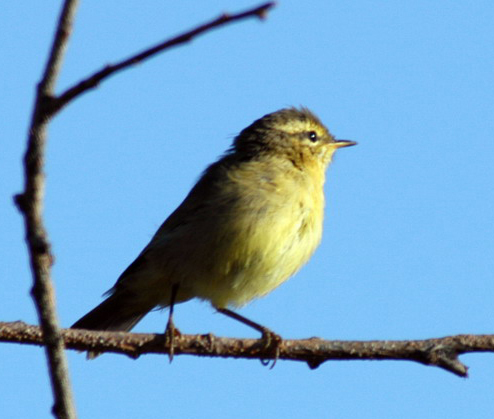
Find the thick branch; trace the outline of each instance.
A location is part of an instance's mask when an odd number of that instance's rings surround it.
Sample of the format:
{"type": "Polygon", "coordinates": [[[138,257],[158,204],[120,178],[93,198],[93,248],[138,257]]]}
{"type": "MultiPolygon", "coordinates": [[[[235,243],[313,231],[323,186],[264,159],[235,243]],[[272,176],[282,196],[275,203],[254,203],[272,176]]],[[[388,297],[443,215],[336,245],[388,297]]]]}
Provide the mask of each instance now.
{"type": "Polygon", "coordinates": [[[252,17],[256,17],[260,19],[264,19],[271,8],[275,6],[275,2],[268,2],[257,7],[237,14],[229,14],[225,13],[212,21],[196,27],[191,30],[156,45],[113,65],[108,65],[68,89],[58,97],[52,101],[49,112],[52,116],[60,110],[70,102],[83,93],[98,86],[102,81],[118,72],[128,68],[172,47],[187,43],[202,34],[215,28],[244,19],[252,17]]]}
{"type": "Polygon", "coordinates": [[[47,126],[49,119],[46,111],[49,107],[61,66],[70,33],[77,5],[77,0],[67,0],[64,4],[59,19],[56,32],[42,79],[38,85],[37,93],[29,131],[27,150],[24,159],[25,184],[23,193],[14,197],[25,220],[26,239],[28,247],[33,278],[32,294],[37,311],[40,324],[44,334],[44,341],[49,367],[50,378],[54,395],[53,413],[59,418],[67,419],[76,417],[64,348],[64,342],[59,329],[55,303],[55,295],[51,280],[51,267],[53,258],[51,252],[51,248],[42,218],[45,186],[45,179],[43,171],[44,164],[47,133],[47,126]]]}
{"type": "MultiPolygon", "coordinates": [[[[394,341],[331,341],[315,338],[296,340],[283,340],[280,345],[278,359],[306,362],[310,368],[315,368],[329,360],[406,360],[439,367],[462,377],[466,377],[468,369],[457,357],[462,354],[476,352],[494,352],[494,335],[457,335],[447,337],[422,340],[394,341]]],[[[145,353],[169,354],[169,345],[164,334],[142,334],[118,332],[98,332],[82,330],[67,329],[62,331],[66,347],[70,349],[126,354],[134,359],[145,353]]],[[[213,357],[255,359],[274,359],[272,349],[266,348],[262,340],[217,337],[211,334],[205,335],[182,335],[174,338],[174,355],[184,354],[213,357]]],[[[41,331],[38,327],[19,322],[6,323],[0,322],[0,341],[39,345],[43,344],[41,331]]]]}

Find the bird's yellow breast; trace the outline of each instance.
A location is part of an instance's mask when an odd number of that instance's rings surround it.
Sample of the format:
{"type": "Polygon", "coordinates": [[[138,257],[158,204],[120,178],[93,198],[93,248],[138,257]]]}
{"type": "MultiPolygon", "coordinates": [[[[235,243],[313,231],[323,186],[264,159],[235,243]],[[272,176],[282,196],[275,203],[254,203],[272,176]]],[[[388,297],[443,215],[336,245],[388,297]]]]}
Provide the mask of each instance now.
{"type": "Polygon", "coordinates": [[[224,183],[220,195],[216,196],[214,206],[219,209],[217,222],[214,222],[214,230],[209,230],[208,244],[213,244],[204,257],[208,257],[207,269],[203,270],[208,277],[208,281],[190,281],[190,286],[199,297],[209,300],[217,307],[240,306],[269,292],[291,276],[308,260],[321,240],[324,203],[323,185],[324,181],[324,171],[320,169],[320,173],[315,179],[313,174],[304,173],[288,162],[260,162],[246,164],[228,173],[228,183],[224,183]]]}

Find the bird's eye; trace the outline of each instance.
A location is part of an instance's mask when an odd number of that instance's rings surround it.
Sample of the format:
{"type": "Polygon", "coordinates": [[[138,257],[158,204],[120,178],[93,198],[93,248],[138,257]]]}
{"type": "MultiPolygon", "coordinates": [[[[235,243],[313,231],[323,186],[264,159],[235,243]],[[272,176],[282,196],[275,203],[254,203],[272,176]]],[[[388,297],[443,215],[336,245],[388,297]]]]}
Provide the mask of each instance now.
{"type": "Polygon", "coordinates": [[[310,141],[315,142],[318,140],[318,136],[316,132],[315,131],[311,131],[309,132],[308,133],[308,137],[310,141]]]}

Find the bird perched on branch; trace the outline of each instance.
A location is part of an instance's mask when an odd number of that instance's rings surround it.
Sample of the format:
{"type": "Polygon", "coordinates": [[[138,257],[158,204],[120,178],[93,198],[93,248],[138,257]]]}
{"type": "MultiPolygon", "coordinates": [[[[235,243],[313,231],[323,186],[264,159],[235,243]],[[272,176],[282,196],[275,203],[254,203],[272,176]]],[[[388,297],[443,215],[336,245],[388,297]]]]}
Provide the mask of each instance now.
{"type": "Polygon", "coordinates": [[[252,300],[265,295],[287,280],[307,262],[320,242],[323,224],[325,171],[337,149],[357,144],[352,141],[336,140],[315,115],[305,108],[288,108],[266,115],[252,123],[235,138],[231,147],[218,161],[209,166],[181,204],[164,222],[149,243],[131,265],[124,271],[107,294],[108,298],[74,324],[72,328],[115,331],[129,331],[154,307],[171,307],[167,331],[174,330],[172,315],[174,305],[195,298],[208,301],[220,312],[241,321],[267,335],[276,336],[268,329],[232,311],[230,307],[240,307],[252,300]]]}

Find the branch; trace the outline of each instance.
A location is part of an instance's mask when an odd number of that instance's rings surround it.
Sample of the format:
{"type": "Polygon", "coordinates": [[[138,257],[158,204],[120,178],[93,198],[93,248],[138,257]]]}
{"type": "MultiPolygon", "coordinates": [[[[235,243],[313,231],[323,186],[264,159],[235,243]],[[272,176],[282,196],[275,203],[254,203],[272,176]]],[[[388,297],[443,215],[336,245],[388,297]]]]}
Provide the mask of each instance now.
{"type": "Polygon", "coordinates": [[[43,76],[37,87],[37,92],[29,130],[28,143],[24,159],[25,184],[23,192],[15,196],[15,201],[24,218],[27,242],[33,279],[32,293],[43,335],[39,334],[39,344],[45,345],[49,365],[50,375],[55,400],[53,411],[57,417],[67,419],[76,417],[64,348],[64,340],[59,328],[55,304],[55,294],[51,279],[51,266],[53,262],[51,247],[43,221],[43,201],[45,188],[44,165],[48,123],[54,115],[75,98],[90,89],[95,87],[103,80],[119,71],[129,67],[171,47],[188,42],[199,35],[216,27],[250,17],[264,18],[274,3],[270,2],[244,12],[233,15],[225,14],[212,21],[153,47],[114,65],[107,66],[71,88],[57,98],[55,94],[55,85],[59,75],[68,41],[71,33],[78,0],[65,0],[58,22],[57,28],[43,76]]]}
{"type": "Polygon", "coordinates": [[[24,159],[24,172],[25,176],[24,191],[14,198],[24,218],[27,242],[33,279],[33,286],[31,292],[37,311],[44,338],[42,342],[45,346],[49,368],[50,379],[54,395],[53,413],[59,418],[67,419],[76,417],[69,377],[67,362],[64,350],[64,341],[59,329],[55,301],[55,295],[51,280],[51,267],[53,259],[51,248],[42,218],[45,186],[44,167],[47,132],[49,117],[46,112],[54,93],[55,84],[58,77],[70,34],[77,5],[77,0],[66,0],[62,9],[48,60],[41,80],[38,85],[34,108],[30,124],[27,148],[24,159]]]}
{"type": "Polygon", "coordinates": [[[170,48],[189,42],[200,35],[215,28],[248,18],[255,17],[262,19],[266,18],[268,11],[275,6],[275,2],[268,2],[257,7],[237,14],[232,14],[224,13],[217,18],[205,24],[198,26],[191,30],[158,44],[115,64],[106,66],[68,89],[63,93],[52,101],[49,111],[51,117],[77,97],[91,89],[96,88],[102,81],[118,72],[128,68],[170,48]]]}
{"type": "MultiPolygon", "coordinates": [[[[419,340],[387,341],[331,341],[315,338],[296,340],[281,340],[278,359],[306,362],[312,370],[328,360],[404,360],[417,362],[425,365],[436,366],[462,377],[467,377],[468,368],[458,358],[460,354],[478,352],[494,352],[494,335],[457,335],[448,337],[419,340]]],[[[62,330],[66,348],[85,351],[108,352],[124,354],[135,359],[144,354],[169,354],[169,343],[164,334],[143,334],[119,332],[100,332],[71,329],[62,330]]],[[[174,338],[174,355],[182,354],[224,358],[258,359],[265,360],[275,358],[272,351],[264,345],[262,340],[217,337],[211,334],[204,335],[181,335],[174,338]]],[[[41,328],[20,322],[0,322],[0,341],[37,345],[43,345],[41,328]]]]}

